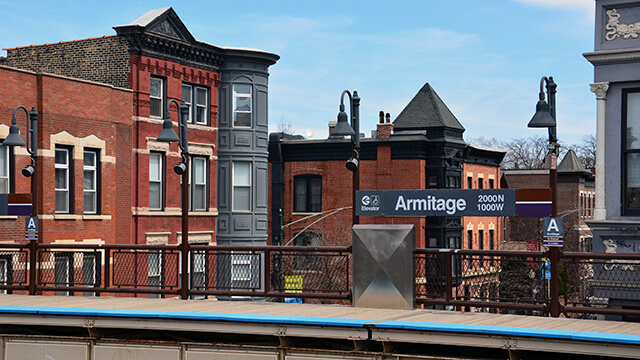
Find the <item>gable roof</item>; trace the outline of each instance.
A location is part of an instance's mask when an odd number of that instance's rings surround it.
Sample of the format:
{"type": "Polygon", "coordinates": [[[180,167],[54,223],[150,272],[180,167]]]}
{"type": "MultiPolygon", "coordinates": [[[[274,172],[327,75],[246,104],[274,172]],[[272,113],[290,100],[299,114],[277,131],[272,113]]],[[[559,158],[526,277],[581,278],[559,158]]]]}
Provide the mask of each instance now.
{"type": "Polygon", "coordinates": [[[557,169],[558,172],[584,172],[586,171],[584,167],[574,151],[570,149],[565,156],[558,166],[557,169]]]}
{"type": "Polygon", "coordinates": [[[123,34],[131,31],[146,32],[161,36],[183,41],[190,43],[196,43],[195,39],[173,9],[170,7],[151,10],[129,24],[114,26],[114,30],[119,34],[123,34]]]}
{"type": "Polygon", "coordinates": [[[407,130],[424,130],[432,128],[445,127],[464,131],[464,128],[431,86],[427,82],[397,117],[394,122],[394,131],[407,130]]]}

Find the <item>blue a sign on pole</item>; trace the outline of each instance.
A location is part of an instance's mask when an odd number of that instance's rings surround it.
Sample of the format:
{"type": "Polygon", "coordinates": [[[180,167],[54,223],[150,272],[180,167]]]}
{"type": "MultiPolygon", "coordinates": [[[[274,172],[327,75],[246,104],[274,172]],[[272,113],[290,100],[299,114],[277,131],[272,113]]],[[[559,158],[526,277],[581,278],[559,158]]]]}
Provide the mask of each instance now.
{"type": "Polygon", "coordinates": [[[557,246],[555,247],[563,246],[563,219],[559,217],[555,218],[547,217],[543,219],[543,245],[549,247],[557,246]]]}
{"type": "Polygon", "coordinates": [[[38,227],[39,229],[38,222],[38,217],[27,217],[25,220],[25,232],[28,233],[38,233],[38,227]]]}

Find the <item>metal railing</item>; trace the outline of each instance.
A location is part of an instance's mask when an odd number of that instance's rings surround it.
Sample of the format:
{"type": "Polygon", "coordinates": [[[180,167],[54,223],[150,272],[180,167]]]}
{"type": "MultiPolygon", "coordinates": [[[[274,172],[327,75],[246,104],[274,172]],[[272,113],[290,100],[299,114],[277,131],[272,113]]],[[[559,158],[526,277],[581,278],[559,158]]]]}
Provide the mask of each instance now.
{"type": "MultiPolygon", "coordinates": [[[[171,295],[178,296],[182,287],[180,245],[102,245],[72,244],[4,244],[0,245],[0,292],[25,292],[31,294],[52,292],[71,295],[79,294],[90,295],[106,293],[151,294],[166,296],[171,295]]],[[[351,248],[347,247],[210,246],[191,245],[188,249],[188,282],[187,297],[204,296],[242,296],[280,298],[304,298],[350,300],[351,248]]]]}
{"type": "MultiPolygon", "coordinates": [[[[34,241],[27,244],[0,244],[0,291],[8,293],[79,295],[122,294],[146,294],[150,296],[181,296],[183,278],[188,280],[186,298],[203,296],[230,297],[255,297],[278,301],[285,299],[302,299],[306,302],[351,301],[352,258],[351,247],[257,246],[219,246],[189,245],[188,250],[188,276],[182,276],[180,245],[123,245],[39,244],[34,241]]],[[[480,311],[548,315],[553,302],[565,316],[590,317],[600,314],[640,317],[640,254],[625,254],[561,252],[557,263],[544,252],[435,249],[414,249],[416,304],[465,311],[480,311]],[[552,299],[549,278],[555,266],[558,274],[558,297],[552,299]]]]}

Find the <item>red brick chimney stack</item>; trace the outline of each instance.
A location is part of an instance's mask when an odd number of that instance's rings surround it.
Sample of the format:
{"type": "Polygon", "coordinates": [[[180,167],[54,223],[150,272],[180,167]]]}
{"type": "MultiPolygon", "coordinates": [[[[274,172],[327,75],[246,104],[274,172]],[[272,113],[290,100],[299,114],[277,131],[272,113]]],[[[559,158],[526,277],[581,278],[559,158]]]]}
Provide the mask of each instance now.
{"type": "Polygon", "coordinates": [[[378,125],[377,126],[376,132],[378,140],[379,139],[385,139],[389,138],[393,131],[393,125],[390,121],[390,114],[386,112],[386,119],[385,121],[385,116],[383,111],[380,111],[379,115],[380,117],[380,121],[378,125]]]}

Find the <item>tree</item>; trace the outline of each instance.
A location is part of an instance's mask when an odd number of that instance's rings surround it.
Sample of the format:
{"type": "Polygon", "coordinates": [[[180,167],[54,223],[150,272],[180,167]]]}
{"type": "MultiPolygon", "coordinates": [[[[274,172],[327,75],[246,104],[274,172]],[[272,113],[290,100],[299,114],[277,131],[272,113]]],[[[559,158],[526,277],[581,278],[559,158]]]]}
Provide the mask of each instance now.
{"type": "MultiPolygon", "coordinates": [[[[540,169],[545,168],[545,159],[548,152],[548,138],[540,135],[536,136],[513,138],[509,141],[505,141],[493,138],[487,139],[483,137],[475,138],[468,141],[470,144],[497,149],[502,149],[507,151],[507,152],[501,164],[501,169],[540,169]]],[[[578,157],[586,168],[593,168],[595,164],[596,140],[594,135],[588,135],[583,137],[583,143],[580,145],[564,145],[560,147],[559,161],[565,156],[569,149],[574,149],[578,157]]]]}
{"type": "Polygon", "coordinates": [[[290,121],[286,120],[285,119],[283,115],[277,125],[278,129],[278,132],[283,133],[289,135],[294,135],[294,129],[290,121]]]}
{"type": "Polygon", "coordinates": [[[575,148],[576,154],[586,169],[593,168],[595,167],[596,155],[596,136],[592,134],[583,136],[582,140],[583,140],[582,144],[575,148]]]}

